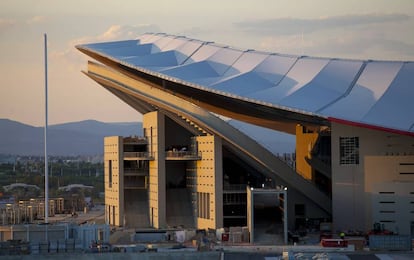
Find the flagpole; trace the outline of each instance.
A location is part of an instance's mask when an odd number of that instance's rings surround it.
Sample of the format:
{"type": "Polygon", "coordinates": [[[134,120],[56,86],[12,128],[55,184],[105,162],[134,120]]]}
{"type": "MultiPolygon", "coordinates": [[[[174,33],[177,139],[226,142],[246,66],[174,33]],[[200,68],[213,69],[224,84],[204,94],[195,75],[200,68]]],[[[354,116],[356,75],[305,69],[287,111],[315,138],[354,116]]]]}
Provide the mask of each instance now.
{"type": "MultiPolygon", "coordinates": [[[[45,212],[44,211],[45,217],[45,224],[48,224],[49,202],[49,196],[48,163],[47,141],[48,123],[48,74],[47,53],[47,35],[45,32],[44,37],[44,48],[45,70],[45,117],[44,138],[44,145],[45,167],[45,206],[44,208],[45,212]]],[[[47,231],[46,234],[46,240],[48,240],[47,237],[47,231]]]]}

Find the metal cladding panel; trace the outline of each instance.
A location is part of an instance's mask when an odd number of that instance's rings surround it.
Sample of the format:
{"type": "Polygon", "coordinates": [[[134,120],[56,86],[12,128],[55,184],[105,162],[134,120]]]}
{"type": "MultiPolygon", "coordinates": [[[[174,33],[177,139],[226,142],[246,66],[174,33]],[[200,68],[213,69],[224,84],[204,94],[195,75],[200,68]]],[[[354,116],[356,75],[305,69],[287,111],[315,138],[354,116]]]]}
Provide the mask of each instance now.
{"type": "Polygon", "coordinates": [[[294,64],[299,57],[284,56],[273,54],[270,55],[261,63],[253,70],[271,82],[278,83],[284,75],[286,75],[290,69],[294,64]]]}
{"type": "Polygon", "coordinates": [[[93,49],[97,51],[110,50],[121,49],[125,47],[131,47],[139,45],[142,45],[142,43],[139,38],[136,40],[116,41],[112,42],[94,43],[82,45],[85,46],[85,47],[93,49]]]}
{"type": "Polygon", "coordinates": [[[414,119],[414,104],[413,100],[414,94],[414,62],[406,62],[399,71],[392,83],[381,97],[370,110],[362,119],[364,123],[375,125],[384,126],[391,128],[409,131],[413,131],[414,119]]]}
{"type": "Polygon", "coordinates": [[[158,47],[161,51],[169,45],[167,44],[169,44],[177,37],[165,36],[166,37],[162,37],[157,40],[151,43],[158,47]]]}
{"type": "Polygon", "coordinates": [[[169,50],[163,50],[159,52],[145,56],[128,57],[123,60],[135,66],[138,66],[157,71],[161,71],[170,69],[171,67],[175,67],[181,65],[201,46],[201,42],[194,42],[184,40],[186,41],[178,41],[174,43],[178,46],[176,51],[175,49],[169,50]]]}
{"type": "Polygon", "coordinates": [[[183,45],[187,43],[188,43],[189,40],[187,38],[183,37],[176,37],[178,38],[174,38],[165,45],[159,49],[161,49],[161,51],[165,51],[176,50],[180,48],[183,45]]]}
{"type": "Polygon", "coordinates": [[[96,51],[102,52],[109,56],[116,57],[114,58],[120,59],[131,56],[140,56],[147,55],[154,51],[152,44],[139,44],[139,40],[131,40],[133,41],[115,42],[92,44],[84,45],[88,48],[92,49],[96,51]]]}
{"type": "Polygon", "coordinates": [[[267,80],[259,74],[253,71],[251,72],[243,73],[220,82],[210,87],[216,90],[238,95],[243,96],[253,92],[272,87],[275,84],[267,80]]]}
{"type": "MultiPolygon", "coordinates": [[[[204,79],[198,82],[206,85],[216,90],[225,90],[227,86],[231,87],[235,84],[238,84],[240,88],[244,87],[239,84],[247,84],[245,80],[249,81],[250,71],[264,60],[269,54],[263,54],[248,52],[244,52],[239,57],[232,66],[226,67],[228,68],[223,67],[223,69],[226,69],[224,75],[214,78],[204,79]]],[[[215,62],[215,66],[217,67],[217,63],[215,62]]],[[[255,77],[259,79],[259,76],[255,77]]]]}
{"type": "Polygon", "coordinates": [[[301,88],[297,90],[293,93],[280,101],[279,104],[289,107],[298,108],[307,111],[314,112],[335,101],[347,92],[347,91],[352,85],[363,63],[362,61],[357,61],[331,60],[313,79],[301,88]]]}
{"type": "Polygon", "coordinates": [[[162,52],[157,53],[144,56],[132,57],[124,58],[123,61],[125,61],[133,65],[146,68],[155,67],[164,67],[177,66],[179,63],[178,59],[179,57],[182,61],[185,57],[186,56],[182,54],[175,51],[166,51],[162,52]]]}
{"type": "Polygon", "coordinates": [[[108,49],[102,50],[106,55],[114,57],[118,59],[122,60],[129,57],[140,57],[151,54],[152,53],[156,53],[160,51],[157,47],[152,44],[144,44],[142,45],[138,45],[126,46],[121,48],[113,49],[108,49]]]}
{"type": "MultiPolygon", "coordinates": [[[[255,96],[260,91],[274,87],[284,76],[295,62],[297,58],[283,56],[259,54],[257,53],[251,53],[251,55],[246,55],[247,53],[241,57],[250,58],[255,55],[255,61],[259,61],[259,63],[255,62],[250,64],[250,66],[241,71],[246,72],[229,77],[223,79],[211,87],[218,90],[250,98],[255,96]]],[[[240,58],[237,63],[243,58],[240,58]]]]}
{"type": "Polygon", "coordinates": [[[176,50],[180,52],[187,56],[186,59],[181,61],[180,64],[182,64],[188,59],[201,47],[203,43],[199,41],[194,40],[190,41],[189,41],[182,45],[176,50]]]}
{"type": "Polygon", "coordinates": [[[166,36],[166,34],[162,33],[153,34],[151,33],[147,33],[149,34],[144,34],[139,37],[139,39],[142,44],[151,43],[152,43],[157,40],[161,38],[166,36]]]}
{"type": "MultiPolygon", "coordinates": [[[[207,60],[206,63],[210,66],[213,71],[213,73],[211,77],[196,78],[189,81],[191,82],[200,85],[205,86],[209,86],[215,83],[221,79],[225,71],[230,70],[233,68],[231,67],[226,64],[210,61],[207,60]]],[[[213,89],[215,88],[210,88],[213,89]]]]}
{"type": "Polygon", "coordinates": [[[299,58],[294,65],[280,82],[280,83],[271,88],[266,89],[262,91],[254,93],[251,96],[252,98],[278,105],[281,99],[283,99],[292,94],[304,86],[312,80],[326,65],[330,61],[327,59],[305,58],[299,58]]]}
{"type": "Polygon", "coordinates": [[[191,82],[194,79],[208,77],[217,77],[218,75],[216,71],[212,67],[209,62],[206,61],[206,59],[218,51],[220,47],[213,45],[205,44],[200,46],[195,46],[195,51],[192,55],[187,58],[181,66],[163,69],[162,72],[163,74],[174,77],[191,82]]]}
{"type": "Polygon", "coordinates": [[[190,58],[190,59],[185,62],[185,65],[202,61],[204,61],[213,55],[221,49],[221,47],[215,45],[209,44],[204,44],[201,48],[196,51],[190,58]]]}
{"type": "Polygon", "coordinates": [[[162,70],[165,74],[189,81],[190,82],[201,85],[209,85],[219,80],[222,75],[226,72],[241,54],[241,51],[228,48],[224,48],[212,45],[204,45],[189,59],[185,63],[183,66],[173,68],[169,70],[162,70]]]}
{"type": "Polygon", "coordinates": [[[206,59],[212,63],[214,69],[216,70],[219,75],[224,75],[224,74],[227,70],[227,69],[231,67],[243,53],[242,51],[229,48],[222,48],[208,58],[206,59]]]}
{"type": "Polygon", "coordinates": [[[164,33],[157,33],[155,34],[145,34],[138,39],[140,39],[142,43],[154,43],[160,40],[161,39],[167,39],[167,40],[171,39],[171,36],[164,33]]]}
{"type": "Polygon", "coordinates": [[[174,78],[184,86],[198,88],[202,91],[218,92],[233,98],[246,98],[250,101],[292,111],[323,118],[337,119],[385,129],[414,132],[414,105],[413,98],[414,66],[412,62],[362,61],[290,56],[252,51],[244,51],[184,37],[161,34],[146,34],[135,40],[81,45],[80,47],[100,54],[138,70],[146,69],[145,73],[161,77],[165,76],[174,78]]]}
{"type": "MultiPolygon", "coordinates": [[[[240,73],[243,73],[248,72],[252,70],[264,61],[264,60],[270,55],[266,53],[262,53],[246,51],[241,54],[241,55],[237,60],[232,66],[235,72],[236,71],[240,73]]],[[[235,74],[231,73],[226,72],[224,76],[226,76],[225,77],[234,75],[235,74]]]]}
{"type": "Polygon", "coordinates": [[[355,85],[352,89],[349,94],[321,111],[320,113],[328,116],[350,120],[357,120],[359,123],[372,107],[382,96],[396,76],[403,64],[402,62],[368,62],[355,85]]]}
{"type": "Polygon", "coordinates": [[[201,79],[211,77],[217,77],[219,76],[217,72],[213,68],[208,61],[202,61],[200,62],[192,63],[187,65],[183,65],[178,67],[167,70],[163,70],[162,73],[166,74],[166,75],[174,77],[190,82],[195,82],[197,79],[201,79]]]}

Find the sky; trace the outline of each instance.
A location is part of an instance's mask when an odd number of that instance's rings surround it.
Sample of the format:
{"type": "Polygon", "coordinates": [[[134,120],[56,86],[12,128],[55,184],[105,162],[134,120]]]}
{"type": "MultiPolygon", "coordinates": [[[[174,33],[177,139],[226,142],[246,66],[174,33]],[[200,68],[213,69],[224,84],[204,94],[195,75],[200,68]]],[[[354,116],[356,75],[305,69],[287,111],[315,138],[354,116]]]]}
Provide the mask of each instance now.
{"type": "Polygon", "coordinates": [[[49,124],[54,124],[92,119],[107,122],[126,122],[141,121],[142,116],[80,72],[86,69],[87,57],[75,49],[76,44],[134,39],[145,32],[160,32],[224,44],[243,49],[252,49],[287,54],[354,59],[391,60],[401,60],[414,61],[414,0],[351,0],[343,1],[321,0],[217,0],[204,1],[191,0],[125,0],[121,1],[97,0],[0,0],[0,118],[5,118],[36,126],[43,126],[45,120],[44,65],[43,34],[48,33],[48,62],[49,124]]]}

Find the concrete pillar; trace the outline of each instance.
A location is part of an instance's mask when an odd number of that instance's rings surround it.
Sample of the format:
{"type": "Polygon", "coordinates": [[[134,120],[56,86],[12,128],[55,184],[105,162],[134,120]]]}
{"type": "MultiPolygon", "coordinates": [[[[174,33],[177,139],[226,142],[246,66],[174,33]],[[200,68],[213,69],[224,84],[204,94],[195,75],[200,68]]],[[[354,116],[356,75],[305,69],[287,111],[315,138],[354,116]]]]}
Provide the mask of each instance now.
{"type": "Polygon", "coordinates": [[[108,137],[105,137],[104,142],[105,186],[105,218],[110,225],[120,226],[124,226],[124,189],[123,166],[123,139],[119,136],[112,136],[108,137]]]}
{"type": "Polygon", "coordinates": [[[198,136],[196,139],[198,143],[198,151],[201,155],[202,159],[197,161],[196,174],[196,190],[198,198],[197,203],[198,210],[197,211],[197,228],[204,229],[210,228],[215,229],[223,227],[223,188],[222,143],[220,138],[216,136],[198,136]]]}
{"type": "Polygon", "coordinates": [[[145,133],[144,134],[148,140],[148,149],[155,159],[149,162],[149,209],[150,225],[155,228],[162,228],[166,227],[166,180],[165,157],[165,115],[157,111],[146,113],[143,117],[143,125],[145,133]]]}
{"type": "Polygon", "coordinates": [[[246,187],[247,197],[247,224],[250,236],[250,240],[249,238],[250,243],[254,243],[254,212],[253,197],[252,188],[248,186],[246,187]]]}

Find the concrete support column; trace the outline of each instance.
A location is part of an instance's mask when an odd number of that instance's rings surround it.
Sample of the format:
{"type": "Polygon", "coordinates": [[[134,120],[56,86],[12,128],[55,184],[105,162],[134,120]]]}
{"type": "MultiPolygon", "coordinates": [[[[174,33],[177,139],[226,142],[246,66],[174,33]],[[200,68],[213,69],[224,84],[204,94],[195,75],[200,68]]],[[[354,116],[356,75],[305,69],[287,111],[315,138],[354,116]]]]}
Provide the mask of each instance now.
{"type": "Polygon", "coordinates": [[[202,159],[197,161],[196,174],[196,190],[198,199],[197,200],[197,228],[204,229],[210,228],[215,229],[223,227],[223,188],[222,143],[220,138],[216,136],[198,136],[196,139],[198,143],[198,151],[201,155],[202,159]]]}
{"type": "Polygon", "coordinates": [[[124,226],[124,190],[123,167],[123,139],[119,136],[111,136],[109,137],[105,137],[104,142],[104,163],[105,201],[105,218],[108,224],[118,226],[124,226]]]}
{"type": "Polygon", "coordinates": [[[149,162],[149,209],[150,225],[155,228],[161,228],[166,227],[166,180],[165,157],[165,115],[157,111],[146,113],[143,117],[143,126],[145,131],[145,135],[148,140],[148,149],[155,159],[149,162]]]}
{"type": "Polygon", "coordinates": [[[247,224],[249,231],[249,235],[250,235],[249,239],[250,243],[254,243],[254,207],[253,200],[254,200],[252,191],[254,190],[249,187],[249,186],[246,187],[247,199],[247,224]]]}

